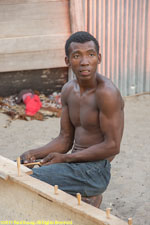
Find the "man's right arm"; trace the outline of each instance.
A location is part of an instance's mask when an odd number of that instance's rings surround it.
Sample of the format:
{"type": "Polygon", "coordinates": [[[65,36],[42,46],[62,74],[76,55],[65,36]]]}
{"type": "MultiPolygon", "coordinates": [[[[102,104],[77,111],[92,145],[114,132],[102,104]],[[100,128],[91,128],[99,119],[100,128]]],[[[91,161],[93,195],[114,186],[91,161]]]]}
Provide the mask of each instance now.
{"type": "Polygon", "coordinates": [[[60,131],[59,135],[53,140],[44,146],[39,148],[30,150],[26,152],[21,155],[21,159],[25,161],[23,162],[31,162],[36,159],[41,159],[45,157],[50,153],[56,152],[59,153],[64,154],[70,150],[73,144],[74,136],[74,128],[70,120],[69,116],[69,112],[67,102],[67,97],[69,93],[69,90],[66,83],[62,91],[61,97],[62,105],[62,109],[60,131]]]}

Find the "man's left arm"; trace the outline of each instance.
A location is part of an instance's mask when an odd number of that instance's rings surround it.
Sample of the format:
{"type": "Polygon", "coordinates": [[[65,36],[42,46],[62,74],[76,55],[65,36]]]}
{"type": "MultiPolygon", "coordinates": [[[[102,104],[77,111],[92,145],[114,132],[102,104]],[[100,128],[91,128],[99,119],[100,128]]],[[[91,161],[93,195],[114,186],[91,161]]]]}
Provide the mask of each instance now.
{"type": "Polygon", "coordinates": [[[120,145],[122,137],[124,125],[124,114],[123,110],[124,106],[123,100],[118,90],[116,89],[110,89],[106,90],[103,90],[98,93],[98,105],[100,109],[99,112],[99,116],[100,128],[104,138],[102,142],[89,147],[84,150],[70,154],[65,155],[65,162],[79,162],[96,161],[110,158],[114,156],[119,153],[120,149],[120,145]]]}

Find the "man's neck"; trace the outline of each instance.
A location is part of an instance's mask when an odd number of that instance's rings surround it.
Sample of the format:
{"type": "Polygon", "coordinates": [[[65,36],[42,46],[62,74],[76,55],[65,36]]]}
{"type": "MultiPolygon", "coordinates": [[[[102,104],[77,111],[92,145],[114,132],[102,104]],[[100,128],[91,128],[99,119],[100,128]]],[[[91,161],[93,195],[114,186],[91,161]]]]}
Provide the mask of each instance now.
{"type": "Polygon", "coordinates": [[[91,90],[95,88],[96,88],[97,84],[96,74],[95,77],[91,78],[93,79],[87,80],[78,80],[77,78],[77,82],[79,86],[80,92],[82,93],[86,91],[91,90]]]}

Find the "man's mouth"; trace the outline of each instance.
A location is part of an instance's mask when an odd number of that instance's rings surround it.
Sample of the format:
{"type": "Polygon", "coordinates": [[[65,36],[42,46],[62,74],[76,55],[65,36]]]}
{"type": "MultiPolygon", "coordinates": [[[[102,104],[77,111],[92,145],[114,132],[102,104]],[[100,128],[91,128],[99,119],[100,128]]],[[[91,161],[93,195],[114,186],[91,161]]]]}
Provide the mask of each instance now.
{"type": "Polygon", "coordinates": [[[83,75],[89,75],[90,71],[88,70],[82,70],[79,72],[83,75]]]}

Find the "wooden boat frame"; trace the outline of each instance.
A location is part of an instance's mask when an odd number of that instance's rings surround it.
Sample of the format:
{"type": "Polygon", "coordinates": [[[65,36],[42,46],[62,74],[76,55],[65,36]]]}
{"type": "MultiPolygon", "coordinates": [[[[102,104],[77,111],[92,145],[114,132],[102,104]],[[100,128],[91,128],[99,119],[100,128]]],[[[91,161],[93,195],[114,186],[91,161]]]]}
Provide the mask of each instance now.
{"type": "Polygon", "coordinates": [[[58,189],[58,193],[56,194],[53,186],[34,178],[28,175],[32,174],[32,170],[29,169],[22,165],[21,164],[20,171],[20,176],[18,176],[17,165],[16,163],[4,157],[0,156],[0,197],[1,201],[0,214],[0,221],[10,221],[14,224],[25,224],[25,220],[29,224],[57,224],[92,225],[126,225],[127,223],[116,217],[112,215],[108,219],[105,212],[81,201],[79,206],[76,198],[58,189]]]}

